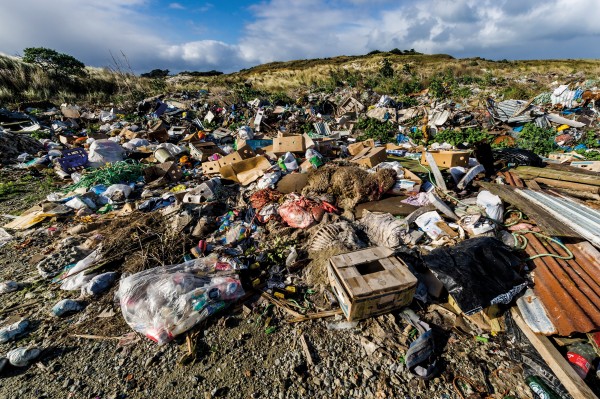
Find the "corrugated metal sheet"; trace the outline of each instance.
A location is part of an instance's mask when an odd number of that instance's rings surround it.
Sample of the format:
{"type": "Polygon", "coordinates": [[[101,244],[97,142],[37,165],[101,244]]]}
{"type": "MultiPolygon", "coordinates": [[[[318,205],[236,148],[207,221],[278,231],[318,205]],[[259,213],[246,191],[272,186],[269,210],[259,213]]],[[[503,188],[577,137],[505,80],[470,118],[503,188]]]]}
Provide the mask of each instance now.
{"type": "Polygon", "coordinates": [[[551,213],[553,217],[570,227],[584,238],[588,240],[597,247],[600,247],[600,213],[596,210],[583,205],[563,196],[560,197],[537,191],[526,189],[522,190],[516,190],[517,193],[551,213]]]}
{"type": "Polygon", "coordinates": [[[552,335],[558,333],[556,328],[551,321],[543,304],[532,289],[527,289],[524,295],[517,300],[517,305],[524,319],[528,325],[534,332],[546,335],[552,335]]]}
{"type": "Polygon", "coordinates": [[[530,115],[530,112],[536,108],[536,107],[530,105],[523,111],[523,107],[527,105],[527,101],[515,100],[508,100],[497,103],[489,99],[488,104],[488,109],[490,113],[494,118],[507,123],[526,123],[534,120],[535,116],[530,115]]]}
{"type": "MultiPolygon", "coordinates": [[[[576,332],[583,333],[600,330],[600,253],[586,241],[578,243],[566,245],[575,257],[569,261],[551,257],[540,257],[530,261],[535,267],[533,272],[534,288],[534,293],[542,302],[547,314],[548,318],[561,336],[568,336],[576,332]]],[[[552,253],[564,256],[564,251],[556,244],[540,239],[531,232],[525,235],[529,243],[525,250],[529,256],[545,253],[552,253]]]]}

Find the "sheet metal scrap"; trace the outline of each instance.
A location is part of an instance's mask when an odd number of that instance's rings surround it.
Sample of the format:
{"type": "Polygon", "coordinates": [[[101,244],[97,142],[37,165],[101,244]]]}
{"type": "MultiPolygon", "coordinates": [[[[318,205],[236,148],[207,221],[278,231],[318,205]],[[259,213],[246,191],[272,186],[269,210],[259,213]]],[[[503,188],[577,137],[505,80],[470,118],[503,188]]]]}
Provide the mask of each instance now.
{"type": "MultiPolygon", "coordinates": [[[[575,244],[565,244],[574,255],[574,259],[566,260],[545,256],[530,261],[535,267],[533,272],[534,284],[534,292],[543,304],[549,319],[556,328],[559,335],[568,336],[574,333],[586,333],[600,329],[600,253],[588,242],[583,241],[575,244]]],[[[559,249],[558,245],[541,240],[531,233],[524,234],[529,243],[524,251],[530,256],[547,253],[564,255],[564,250],[559,249]]]]}

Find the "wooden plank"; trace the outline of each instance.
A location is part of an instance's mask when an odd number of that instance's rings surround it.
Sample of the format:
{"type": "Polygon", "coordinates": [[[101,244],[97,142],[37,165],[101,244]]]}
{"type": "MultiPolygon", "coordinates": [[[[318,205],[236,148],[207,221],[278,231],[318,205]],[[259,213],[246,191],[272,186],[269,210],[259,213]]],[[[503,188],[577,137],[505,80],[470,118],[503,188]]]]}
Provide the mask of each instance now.
{"type": "Polygon", "coordinates": [[[526,180],[525,183],[529,189],[540,191],[542,190],[538,183],[534,180],[526,180]]]}
{"type": "Polygon", "coordinates": [[[514,187],[479,181],[476,184],[498,196],[504,201],[511,204],[521,211],[531,219],[547,234],[551,236],[568,237],[581,238],[581,236],[563,223],[559,221],[550,213],[544,209],[532,203],[516,193],[514,187]]]}
{"type": "Polygon", "coordinates": [[[600,187],[590,185],[571,182],[544,178],[536,178],[535,180],[536,182],[544,184],[548,186],[557,188],[574,190],[579,191],[583,191],[598,194],[600,193],[600,187]]]}
{"type": "Polygon", "coordinates": [[[516,174],[509,172],[508,172],[511,176],[517,188],[524,188],[525,186],[523,180],[516,175],[516,174]]]}
{"type": "Polygon", "coordinates": [[[599,399],[579,376],[565,358],[558,351],[547,337],[534,333],[524,320],[521,314],[517,308],[513,307],[511,310],[511,314],[515,322],[538,352],[566,389],[574,398],[583,399],[599,399]]]}
{"type": "Polygon", "coordinates": [[[425,157],[430,168],[432,173],[433,173],[436,183],[437,186],[443,191],[447,191],[447,188],[445,182],[441,173],[433,156],[430,152],[425,152],[425,157]]]}
{"type": "Polygon", "coordinates": [[[301,345],[308,364],[310,365],[314,365],[315,363],[311,352],[307,342],[305,334],[301,334],[299,340],[300,338],[301,345]]]}
{"type": "Polygon", "coordinates": [[[581,173],[569,172],[547,168],[539,168],[527,166],[520,166],[515,169],[511,170],[523,179],[534,179],[539,177],[572,182],[597,186],[600,186],[600,173],[595,173],[594,175],[581,173]]]}
{"type": "Polygon", "coordinates": [[[287,319],[286,322],[289,323],[294,323],[306,321],[316,319],[330,317],[335,316],[339,314],[343,314],[343,311],[340,309],[335,309],[337,310],[326,311],[315,313],[310,313],[305,316],[292,318],[293,319],[287,319]]]}

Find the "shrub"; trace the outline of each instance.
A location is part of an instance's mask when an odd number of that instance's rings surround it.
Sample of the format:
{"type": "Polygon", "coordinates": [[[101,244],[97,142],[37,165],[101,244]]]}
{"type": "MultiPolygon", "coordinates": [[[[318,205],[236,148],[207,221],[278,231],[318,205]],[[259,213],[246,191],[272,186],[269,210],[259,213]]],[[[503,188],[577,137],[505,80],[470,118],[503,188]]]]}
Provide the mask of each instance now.
{"type": "Polygon", "coordinates": [[[546,156],[556,148],[555,140],[556,132],[552,129],[544,129],[537,126],[533,123],[529,123],[524,126],[517,140],[517,146],[520,148],[530,150],[539,155],[546,156]]]}
{"type": "Polygon", "coordinates": [[[82,62],[67,54],[61,53],[51,49],[40,47],[36,47],[34,48],[25,48],[24,51],[23,61],[27,63],[37,64],[45,71],[52,71],[57,74],[66,76],[71,75],[82,76],[86,75],[85,66],[82,62]]]}

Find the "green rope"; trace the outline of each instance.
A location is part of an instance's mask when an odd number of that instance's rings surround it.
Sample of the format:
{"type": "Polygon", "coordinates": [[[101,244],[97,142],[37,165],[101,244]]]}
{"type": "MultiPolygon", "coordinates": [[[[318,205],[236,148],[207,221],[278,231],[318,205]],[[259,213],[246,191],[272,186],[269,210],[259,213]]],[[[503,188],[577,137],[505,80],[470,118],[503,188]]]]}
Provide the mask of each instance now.
{"type": "Polygon", "coordinates": [[[541,237],[553,242],[558,245],[569,255],[563,256],[556,254],[547,253],[534,255],[526,259],[527,261],[547,256],[563,260],[569,260],[574,258],[573,254],[566,246],[556,239],[540,233],[528,230],[523,230],[525,231],[513,232],[512,234],[515,240],[515,246],[519,249],[525,249],[529,243],[527,239],[523,234],[531,233],[539,237],[541,237]],[[525,243],[521,246],[518,246],[518,240],[520,239],[525,243]]]}

